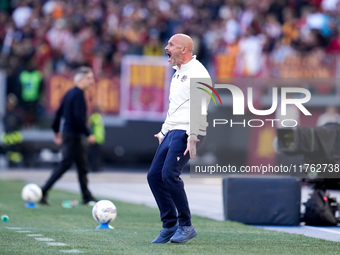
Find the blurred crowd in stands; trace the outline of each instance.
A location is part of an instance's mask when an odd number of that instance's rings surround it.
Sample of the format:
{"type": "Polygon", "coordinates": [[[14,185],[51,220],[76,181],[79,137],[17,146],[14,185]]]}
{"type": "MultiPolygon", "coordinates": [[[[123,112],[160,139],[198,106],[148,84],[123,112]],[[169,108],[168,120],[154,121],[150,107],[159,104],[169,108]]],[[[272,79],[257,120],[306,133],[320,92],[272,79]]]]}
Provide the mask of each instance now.
{"type": "MultiPolygon", "coordinates": [[[[67,74],[80,65],[88,65],[93,68],[96,76],[119,76],[122,57],[127,54],[148,55],[158,56],[164,54],[164,46],[173,33],[185,33],[191,36],[195,43],[195,55],[207,68],[212,68],[216,54],[228,54],[237,48],[237,54],[243,55],[247,62],[252,63],[252,68],[258,68],[259,59],[265,54],[279,62],[284,60],[287,56],[297,54],[313,54],[340,53],[340,0],[166,0],[65,0],[14,0],[0,2],[0,67],[7,71],[9,92],[19,95],[20,84],[26,81],[23,72],[39,71],[33,76],[43,85],[51,73],[60,73],[67,74]]],[[[256,73],[257,69],[249,72],[256,73]]]]}

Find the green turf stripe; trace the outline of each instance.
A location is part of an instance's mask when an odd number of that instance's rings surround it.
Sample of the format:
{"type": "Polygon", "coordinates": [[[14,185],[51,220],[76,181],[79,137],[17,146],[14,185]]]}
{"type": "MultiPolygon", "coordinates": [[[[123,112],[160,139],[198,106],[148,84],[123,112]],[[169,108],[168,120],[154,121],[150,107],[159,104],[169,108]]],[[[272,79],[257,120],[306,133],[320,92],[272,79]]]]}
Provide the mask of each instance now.
{"type": "MultiPolygon", "coordinates": [[[[103,255],[120,254],[186,254],[230,254],[234,255],[243,254],[279,255],[294,254],[305,255],[316,254],[331,255],[339,253],[339,243],[311,238],[301,235],[290,234],[267,230],[234,222],[226,221],[222,222],[196,216],[192,216],[192,221],[198,232],[198,236],[183,245],[169,244],[154,245],[149,243],[158,235],[161,228],[158,209],[114,201],[118,211],[118,216],[112,224],[115,228],[114,230],[96,230],[97,224],[92,217],[92,209],[82,205],[76,208],[68,209],[63,208],[58,204],[65,199],[71,200],[80,199],[80,195],[54,190],[48,194],[53,206],[42,206],[38,209],[28,209],[24,207],[24,203],[21,199],[21,190],[24,185],[23,182],[0,180],[0,213],[9,215],[8,223],[0,223],[0,241],[1,247],[0,254],[15,254],[19,255],[26,254],[46,254],[50,255],[61,254],[61,250],[78,250],[85,254],[99,254],[103,255]],[[29,230],[34,234],[41,234],[47,238],[51,238],[58,242],[67,244],[67,247],[49,246],[44,242],[39,242],[23,233],[18,233],[14,230],[5,227],[19,227],[23,230],[29,230]]],[[[108,199],[104,197],[100,199],[108,199]]]]}

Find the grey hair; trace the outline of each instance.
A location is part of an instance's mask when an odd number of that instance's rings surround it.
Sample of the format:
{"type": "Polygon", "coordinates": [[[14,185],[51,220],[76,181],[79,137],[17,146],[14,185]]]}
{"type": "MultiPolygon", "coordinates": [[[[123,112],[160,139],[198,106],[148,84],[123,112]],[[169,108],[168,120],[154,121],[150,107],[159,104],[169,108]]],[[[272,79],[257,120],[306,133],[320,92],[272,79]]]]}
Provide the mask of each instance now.
{"type": "Polygon", "coordinates": [[[79,67],[75,73],[74,78],[74,83],[77,85],[81,79],[85,77],[88,73],[92,72],[92,69],[90,67],[82,66],[83,67],[79,67]]]}

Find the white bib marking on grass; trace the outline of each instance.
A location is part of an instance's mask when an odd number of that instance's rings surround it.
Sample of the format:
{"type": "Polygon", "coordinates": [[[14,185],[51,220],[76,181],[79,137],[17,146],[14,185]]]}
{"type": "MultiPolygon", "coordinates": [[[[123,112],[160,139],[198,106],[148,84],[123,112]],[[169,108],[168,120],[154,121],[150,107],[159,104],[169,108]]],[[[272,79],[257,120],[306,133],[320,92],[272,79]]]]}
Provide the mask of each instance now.
{"type": "Polygon", "coordinates": [[[65,253],[81,253],[83,252],[77,249],[72,249],[70,250],[60,250],[60,252],[65,253]]]}
{"type": "Polygon", "coordinates": [[[34,237],[43,236],[43,234],[28,234],[25,236],[34,237]]]}
{"type": "Polygon", "coordinates": [[[67,246],[67,244],[59,242],[47,242],[46,244],[50,246],[67,246]]]}
{"type": "Polygon", "coordinates": [[[7,229],[14,230],[19,230],[23,228],[18,227],[6,227],[7,229]]]}
{"type": "Polygon", "coordinates": [[[41,238],[37,237],[39,238],[34,238],[38,241],[42,241],[51,242],[55,240],[51,238],[41,238]]]}

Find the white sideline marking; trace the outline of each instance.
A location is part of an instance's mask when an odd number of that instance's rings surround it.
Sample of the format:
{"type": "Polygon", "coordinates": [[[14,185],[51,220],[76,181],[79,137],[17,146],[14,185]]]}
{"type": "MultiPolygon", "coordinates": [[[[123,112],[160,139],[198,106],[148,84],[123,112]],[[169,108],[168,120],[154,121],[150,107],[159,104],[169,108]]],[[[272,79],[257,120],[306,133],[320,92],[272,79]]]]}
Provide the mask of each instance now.
{"type": "Polygon", "coordinates": [[[19,231],[15,231],[18,233],[30,233],[31,231],[26,230],[23,230],[19,231]]]}
{"type": "Polygon", "coordinates": [[[55,240],[51,238],[50,238],[34,238],[38,241],[42,241],[51,242],[55,240]]]}
{"type": "Polygon", "coordinates": [[[34,237],[43,236],[43,234],[28,234],[25,236],[34,237]]]}
{"type": "Polygon", "coordinates": [[[331,233],[338,234],[340,235],[340,231],[336,231],[328,229],[317,227],[307,226],[303,226],[303,228],[307,228],[311,229],[318,230],[331,233]]]}
{"type": "Polygon", "coordinates": [[[65,253],[81,253],[83,252],[77,249],[72,249],[70,250],[60,250],[60,252],[65,253]]]}
{"type": "Polygon", "coordinates": [[[67,244],[59,242],[47,242],[47,245],[52,246],[67,246],[67,244]]]}
{"type": "Polygon", "coordinates": [[[19,230],[23,228],[18,227],[6,227],[7,229],[14,230],[19,230]]]}

